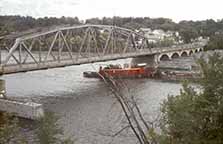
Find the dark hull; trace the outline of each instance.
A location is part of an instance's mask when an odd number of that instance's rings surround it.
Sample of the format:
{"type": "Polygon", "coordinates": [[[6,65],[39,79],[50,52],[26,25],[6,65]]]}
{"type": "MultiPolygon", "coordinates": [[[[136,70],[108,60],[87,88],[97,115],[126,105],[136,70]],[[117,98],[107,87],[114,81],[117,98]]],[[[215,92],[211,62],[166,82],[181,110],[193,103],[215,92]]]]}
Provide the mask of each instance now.
{"type": "Polygon", "coordinates": [[[180,71],[182,72],[163,73],[161,73],[158,78],[159,79],[165,81],[177,81],[192,80],[197,80],[201,78],[201,77],[200,73],[196,72],[180,71]]]}
{"type": "Polygon", "coordinates": [[[83,76],[89,78],[100,78],[100,75],[96,72],[86,71],[88,72],[83,72],[83,76]]]}
{"type": "MultiPolygon", "coordinates": [[[[147,76],[139,74],[140,75],[111,75],[112,78],[119,79],[119,78],[123,79],[127,79],[140,78],[153,78],[151,76],[147,76]]],[[[103,72],[101,75],[100,77],[100,75],[99,73],[95,72],[87,71],[88,72],[83,72],[83,76],[87,78],[101,78],[102,75],[104,77],[106,77],[106,74],[105,76],[103,72]]]]}

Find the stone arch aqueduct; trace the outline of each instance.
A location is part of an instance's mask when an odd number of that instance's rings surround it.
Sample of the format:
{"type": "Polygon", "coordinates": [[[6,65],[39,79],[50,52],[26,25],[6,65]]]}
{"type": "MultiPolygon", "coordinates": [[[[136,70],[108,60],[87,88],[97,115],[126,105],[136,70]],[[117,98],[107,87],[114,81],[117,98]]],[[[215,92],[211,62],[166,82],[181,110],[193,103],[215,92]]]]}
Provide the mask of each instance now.
{"type": "Polygon", "coordinates": [[[184,57],[190,56],[194,53],[197,53],[203,51],[204,48],[201,47],[199,48],[188,50],[184,50],[172,52],[163,53],[159,54],[157,58],[159,60],[157,61],[166,60],[170,60],[175,58],[184,57]]]}

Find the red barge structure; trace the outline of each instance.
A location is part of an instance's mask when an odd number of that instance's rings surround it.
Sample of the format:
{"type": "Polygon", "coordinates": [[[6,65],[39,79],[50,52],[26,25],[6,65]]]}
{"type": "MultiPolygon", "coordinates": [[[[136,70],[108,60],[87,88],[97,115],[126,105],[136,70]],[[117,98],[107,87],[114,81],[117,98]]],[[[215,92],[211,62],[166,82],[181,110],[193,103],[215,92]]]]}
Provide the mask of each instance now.
{"type": "Polygon", "coordinates": [[[200,72],[191,71],[185,70],[164,70],[157,68],[145,66],[147,65],[144,62],[143,64],[139,64],[130,67],[128,64],[124,64],[124,66],[122,69],[121,65],[107,65],[103,69],[101,65],[98,72],[96,72],[88,71],[83,73],[84,77],[93,78],[98,78],[107,77],[109,76],[113,78],[151,78],[164,80],[171,81],[179,81],[189,79],[199,79],[201,76],[200,72]]]}
{"type": "Polygon", "coordinates": [[[134,66],[130,67],[129,66],[128,64],[124,64],[124,66],[122,69],[121,65],[109,65],[103,68],[101,65],[98,72],[89,72],[91,71],[85,72],[83,73],[84,77],[97,78],[103,76],[101,77],[110,76],[113,78],[150,78],[154,77],[155,72],[156,74],[156,69],[154,68],[148,67],[147,68],[145,63],[141,64],[138,64],[134,66]]]}

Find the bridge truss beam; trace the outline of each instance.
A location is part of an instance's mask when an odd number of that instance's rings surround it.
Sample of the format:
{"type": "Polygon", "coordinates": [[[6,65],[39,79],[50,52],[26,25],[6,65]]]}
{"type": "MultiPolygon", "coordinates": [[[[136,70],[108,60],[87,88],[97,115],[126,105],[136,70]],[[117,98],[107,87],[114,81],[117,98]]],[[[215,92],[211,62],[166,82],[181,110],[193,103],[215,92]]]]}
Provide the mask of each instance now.
{"type": "Polygon", "coordinates": [[[0,73],[3,74],[42,69],[64,66],[86,63],[110,60],[115,59],[131,57],[152,54],[152,53],[162,51],[161,49],[152,50],[149,45],[149,40],[145,37],[134,31],[127,29],[115,26],[95,25],[82,25],[80,26],[66,27],[44,32],[29,35],[18,38],[13,43],[6,46],[1,47],[1,68],[0,73]]]}

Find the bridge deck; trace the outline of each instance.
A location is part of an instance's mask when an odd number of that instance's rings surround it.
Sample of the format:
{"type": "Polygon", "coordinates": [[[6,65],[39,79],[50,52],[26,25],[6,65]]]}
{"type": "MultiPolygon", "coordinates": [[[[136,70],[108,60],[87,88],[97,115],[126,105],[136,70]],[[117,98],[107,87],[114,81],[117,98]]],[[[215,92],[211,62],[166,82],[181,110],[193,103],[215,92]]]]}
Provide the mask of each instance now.
{"type": "Polygon", "coordinates": [[[122,54],[116,54],[100,56],[93,56],[85,58],[79,58],[77,59],[76,60],[75,55],[73,59],[65,59],[58,61],[53,61],[53,60],[45,62],[41,62],[37,64],[33,62],[29,63],[21,64],[22,65],[16,64],[12,64],[2,65],[1,68],[0,73],[3,74],[9,74],[14,73],[31,71],[38,70],[53,68],[69,66],[73,65],[77,65],[90,63],[106,61],[112,60],[129,58],[150,55],[165,53],[181,51],[190,50],[198,48],[201,48],[201,46],[188,45],[184,45],[184,46],[177,47],[157,48],[149,49],[139,50],[136,52],[130,52],[122,54]]]}

